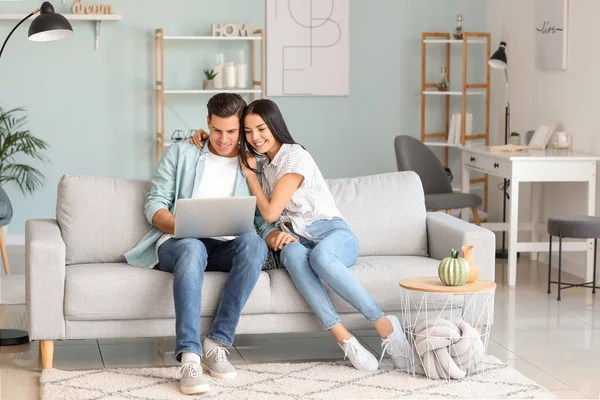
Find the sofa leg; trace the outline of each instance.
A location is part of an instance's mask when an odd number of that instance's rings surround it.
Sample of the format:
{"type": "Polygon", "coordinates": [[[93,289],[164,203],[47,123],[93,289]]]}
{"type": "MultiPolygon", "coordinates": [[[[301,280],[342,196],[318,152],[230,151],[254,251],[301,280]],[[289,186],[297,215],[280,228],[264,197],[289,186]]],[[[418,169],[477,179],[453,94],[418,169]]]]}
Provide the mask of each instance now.
{"type": "Polygon", "coordinates": [[[10,269],[7,255],[7,251],[6,246],[4,234],[3,227],[0,227],[0,251],[3,265],[6,275],[10,275],[10,269]]]}
{"type": "Polygon", "coordinates": [[[478,209],[476,207],[472,207],[473,217],[474,215],[474,220],[475,224],[479,226],[481,225],[480,220],[478,213],[478,209]]]}
{"type": "Polygon", "coordinates": [[[452,210],[450,209],[446,209],[446,213],[449,215],[452,215],[452,210]]]}
{"type": "Polygon", "coordinates": [[[41,340],[40,343],[41,354],[42,364],[42,369],[51,369],[53,362],[54,344],[54,340],[41,340]]]}

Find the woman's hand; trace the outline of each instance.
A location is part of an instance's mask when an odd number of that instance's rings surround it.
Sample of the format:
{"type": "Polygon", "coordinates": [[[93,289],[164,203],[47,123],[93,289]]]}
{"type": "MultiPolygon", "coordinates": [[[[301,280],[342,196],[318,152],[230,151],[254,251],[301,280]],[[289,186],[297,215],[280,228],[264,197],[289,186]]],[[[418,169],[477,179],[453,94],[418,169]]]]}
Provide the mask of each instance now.
{"type": "Polygon", "coordinates": [[[257,164],[256,160],[254,156],[251,152],[244,152],[246,153],[241,152],[239,156],[240,158],[240,163],[242,170],[243,171],[245,175],[254,174],[256,173],[251,169],[257,170],[257,164]],[[248,163],[248,164],[252,169],[248,168],[244,163],[242,157],[245,157],[248,163]]]}
{"type": "Polygon", "coordinates": [[[190,143],[195,145],[198,148],[202,147],[204,143],[205,140],[209,137],[208,133],[203,130],[204,129],[200,129],[195,132],[195,133],[190,139],[190,143]]]}
{"type": "Polygon", "coordinates": [[[297,242],[297,239],[291,234],[290,233],[281,231],[276,236],[271,239],[271,245],[273,250],[278,251],[282,249],[286,245],[292,242],[297,242]]]}

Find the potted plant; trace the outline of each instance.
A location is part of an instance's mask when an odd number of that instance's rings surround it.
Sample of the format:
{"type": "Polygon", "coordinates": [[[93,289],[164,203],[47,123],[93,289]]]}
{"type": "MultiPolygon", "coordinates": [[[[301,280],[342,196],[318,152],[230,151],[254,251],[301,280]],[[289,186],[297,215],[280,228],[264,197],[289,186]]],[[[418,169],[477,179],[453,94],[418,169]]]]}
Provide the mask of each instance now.
{"type": "Polygon", "coordinates": [[[521,143],[521,138],[519,133],[515,131],[513,131],[508,139],[508,144],[516,145],[520,145],[521,143]]]}
{"type": "Polygon", "coordinates": [[[203,82],[203,89],[206,90],[211,90],[215,89],[214,84],[214,79],[217,75],[219,73],[214,73],[214,70],[204,70],[204,73],[206,78],[203,82]]]}
{"type": "MultiPolygon", "coordinates": [[[[32,135],[30,131],[24,128],[26,117],[17,115],[25,110],[21,108],[17,108],[10,110],[6,110],[0,107],[0,198],[8,202],[6,209],[12,214],[12,208],[8,197],[2,188],[6,183],[14,182],[24,194],[31,193],[43,186],[45,179],[44,175],[40,171],[24,162],[24,156],[43,161],[46,159],[41,152],[49,147],[46,142],[32,135]]],[[[0,216],[0,219],[9,218],[13,215],[0,216]]]]}

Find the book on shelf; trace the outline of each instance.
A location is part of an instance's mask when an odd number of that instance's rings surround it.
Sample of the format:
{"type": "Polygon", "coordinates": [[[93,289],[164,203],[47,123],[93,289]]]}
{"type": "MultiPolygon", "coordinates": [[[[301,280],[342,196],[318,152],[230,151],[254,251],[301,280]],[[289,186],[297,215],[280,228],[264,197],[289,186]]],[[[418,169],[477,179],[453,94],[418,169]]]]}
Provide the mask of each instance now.
{"type": "MultiPolygon", "coordinates": [[[[447,144],[453,144],[460,145],[462,144],[461,140],[462,138],[461,134],[462,130],[462,113],[453,113],[450,120],[447,144]]],[[[465,113],[465,135],[472,135],[472,126],[473,118],[472,113],[465,113]]]]}

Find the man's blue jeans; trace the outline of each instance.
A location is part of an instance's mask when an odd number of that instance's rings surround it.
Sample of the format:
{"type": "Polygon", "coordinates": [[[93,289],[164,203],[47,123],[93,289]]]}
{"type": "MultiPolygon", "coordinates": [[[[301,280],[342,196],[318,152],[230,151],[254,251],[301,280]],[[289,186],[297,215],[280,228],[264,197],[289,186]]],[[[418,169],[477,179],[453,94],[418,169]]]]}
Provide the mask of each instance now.
{"type": "Polygon", "coordinates": [[[267,247],[265,241],[256,234],[247,233],[227,242],[213,239],[169,239],[160,246],[158,251],[159,263],[158,268],[162,271],[174,273],[173,287],[176,318],[176,341],[175,358],[180,361],[182,352],[193,352],[202,357],[202,348],[200,340],[200,317],[202,286],[205,271],[229,272],[229,276],[225,285],[217,308],[212,326],[207,336],[212,340],[226,346],[232,345],[242,309],[256,284],[267,255],[267,247]]]}
{"type": "Polygon", "coordinates": [[[357,261],[359,246],[358,239],[344,220],[336,217],[330,220],[318,220],[309,225],[306,231],[313,237],[309,239],[299,235],[300,242],[293,242],[286,245],[281,251],[281,262],[290,275],[295,285],[317,316],[324,327],[328,330],[341,321],[328,296],[323,285],[322,280],[328,284],[334,292],[360,312],[371,322],[375,322],[384,315],[380,308],[348,269],[357,261]]]}

